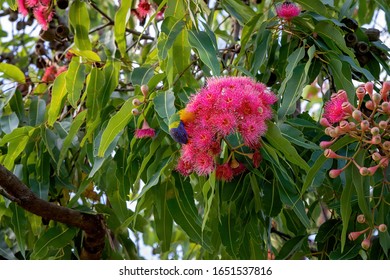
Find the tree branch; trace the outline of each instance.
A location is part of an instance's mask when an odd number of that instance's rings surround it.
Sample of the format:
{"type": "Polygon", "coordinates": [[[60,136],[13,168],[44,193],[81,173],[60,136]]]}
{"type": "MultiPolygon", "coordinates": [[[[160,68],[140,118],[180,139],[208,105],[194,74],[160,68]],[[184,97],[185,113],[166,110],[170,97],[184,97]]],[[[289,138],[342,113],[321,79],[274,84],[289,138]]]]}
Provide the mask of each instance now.
{"type": "Polygon", "coordinates": [[[100,259],[105,245],[105,234],[106,232],[102,216],[89,214],[84,213],[52,203],[46,201],[39,198],[11,172],[2,165],[0,163],[0,184],[2,188],[8,196],[13,198],[13,201],[26,210],[47,220],[52,220],[82,229],[85,233],[83,245],[80,257],[82,259],[100,259]]]}

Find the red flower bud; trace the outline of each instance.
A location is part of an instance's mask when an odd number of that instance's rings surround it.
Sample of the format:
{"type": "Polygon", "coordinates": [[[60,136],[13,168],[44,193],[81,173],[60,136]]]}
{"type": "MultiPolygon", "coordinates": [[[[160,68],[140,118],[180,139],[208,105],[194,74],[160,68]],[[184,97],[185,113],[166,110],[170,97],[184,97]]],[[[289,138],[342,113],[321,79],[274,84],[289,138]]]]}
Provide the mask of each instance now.
{"type": "Polygon", "coordinates": [[[368,110],[372,110],[370,111],[374,110],[374,106],[375,108],[374,103],[374,102],[370,100],[365,103],[365,106],[368,110]]]}
{"type": "Polygon", "coordinates": [[[342,109],[346,114],[351,115],[353,111],[353,109],[352,105],[348,102],[344,102],[343,104],[342,102],[342,109]]]}
{"type": "Polygon", "coordinates": [[[363,86],[359,86],[356,90],[356,94],[360,103],[361,103],[366,93],[366,91],[364,87],[363,86]]]}
{"type": "Polygon", "coordinates": [[[343,169],[333,169],[329,171],[329,177],[332,178],[337,178],[343,171],[343,169]]]}
{"type": "Polygon", "coordinates": [[[389,114],[390,112],[390,106],[389,102],[385,101],[387,102],[383,102],[381,105],[383,112],[386,112],[384,113],[389,114]]]}
{"type": "Polygon", "coordinates": [[[374,86],[372,82],[366,82],[364,86],[366,91],[370,96],[370,98],[373,93],[373,88],[374,86]]]}
{"type": "Polygon", "coordinates": [[[146,98],[149,92],[149,89],[147,85],[142,85],[141,87],[141,91],[143,94],[145,98],[146,98]]]}
{"type": "Polygon", "coordinates": [[[366,219],[365,221],[365,216],[362,214],[361,214],[357,216],[357,222],[362,224],[365,223],[366,219]]]}
{"type": "Polygon", "coordinates": [[[132,112],[132,114],[136,116],[140,114],[139,110],[135,108],[133,108],[131,112],[132,112]]]}
{"type": "Polygon", "coordinates": [[[370,176],[374,175],[380,165],[379,164],[371,167],[370,167],[367,169],[369,173],[369,177],[370,176]]]}
{"type": "Polygon", "coordinates": [[[325,127],[329,127],[330,125],[329,121],[325,118],[321,118],[320,120],[320,124],[325,127]]]}
{"type": "Polygon", "coordinates": [[[370,133],[374,136],[379,134],[380,132],[380,131],[378,127],[372,127],[370,131],[370,133]]]}
{"type": "Polygon", "coordinates": [[[355,120],[360,121],[362,120],[362,115],[361,111],[360,111],[356,109],[356,111],[355,109],[352,113],[352,116],[355,120]]]}
{"type": "Polygon", "coordinates": [[[366,176],[370,175],[368,168],[364,167],[360,167],[359,172],[362,176],[366,176]]]}
{"type": "Polygon", "coordinates": [[[321,141],[320,143],[320,147],[324,149],[329,147],[330,146],[335,142],[333,141],[321,141]]]}
{"type": "Polygon", "coordinates": [[[382,156],[377,152],[376,152],[372,154],[372,158],[374,161],[378,161],[381,160],[382,156]]]}
{"type": "Polygon", "coordinates": [[[378,226],[378,230],[381,232],[386,232],[387,230],[387,226],[385,224],[381,224],[378,226]]]}
{"type": "Polygon", "coordinates": [[[364,250],[368,250],[370,248],[371,244],[371,242],[369,238],[365,239],[364,239],[361,244],[361,245],[364,250]]]}
{"type": "Polygon", "coordinates": [[[376,93],[373,93],[372,97],[371,98],[375,106],[375,107],[379,105],[382,98],[380,94],[376,93]]]}
{"type": "Polygon", "coordinates": [[[349,122],[348,122],[344,120],[342,121],[341,121],[339,125],[340,129],[344,132],[349,132],[351,128],[350,127],[349,122]]]}
{"type": "Polygon", "coordinates": [[[386,121],[380,121],[378,125],[379,128],[383,130],[387,129],[388,125],[388,122],[386,121]]]}
{"type": "Polygon", "coordinates": [[[141,101],[137,98],[136,98],[132,100],[132,104],[135,106],[139,106],[141,103],[141,101]]]}
{"type": "Polygon", "coordinates": [[[329,149],[326,149],[324,152],[324,156],[327,158],[331,158],[335,159],[340,158],[340,156],[336,154],[333,150],[329,149]]]}
{"type": "Polygon", "coordinates": [[[360,124],[362,132],[363,131],[365,131],[369,129],[370,125],[370,124],[367,120],[363,120],[360,124]]]}
{"type": "Polygon", "coordinates": [[[376,135],[374,136],[373,136],[371,140],[371,144],[376,145],[380,144],[381,142],[381,137],[380,135],[376,135]]]}

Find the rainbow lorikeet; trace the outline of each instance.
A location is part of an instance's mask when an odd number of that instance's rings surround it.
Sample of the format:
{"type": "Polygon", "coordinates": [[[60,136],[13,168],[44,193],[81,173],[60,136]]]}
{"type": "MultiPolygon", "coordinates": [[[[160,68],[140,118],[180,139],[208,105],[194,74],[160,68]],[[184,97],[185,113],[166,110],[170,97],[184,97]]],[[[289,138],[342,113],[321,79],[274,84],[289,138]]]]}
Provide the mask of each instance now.
{"type": "Polygon", "coordinates": [[[187,144],[188,142],[188,135],[185,126],[186,123],[192,121],[194,117],[192,113],[188,112],[184,109],[183,109],[171,116],[169,124],[169,132],[172,138],[177,142],[181,144],[187,144]]]}

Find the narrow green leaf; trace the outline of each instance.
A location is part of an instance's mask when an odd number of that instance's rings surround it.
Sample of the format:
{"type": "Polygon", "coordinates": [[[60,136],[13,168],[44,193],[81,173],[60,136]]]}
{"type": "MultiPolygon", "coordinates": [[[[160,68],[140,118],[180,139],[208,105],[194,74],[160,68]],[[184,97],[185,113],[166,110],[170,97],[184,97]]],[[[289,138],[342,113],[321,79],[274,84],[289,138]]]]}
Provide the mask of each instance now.
{"type": "Polygon", "coordinates": [[[127,23],[130,17],[130,10],[132,6],[132,0],[128,0],[126,1],[122,1],[119,8],[116,13],[115,16],[114,36],[118,46],[118,48],[123,58],[125,56],[126,52],[126,39],[125,32],[127,23]]]}
{"type": "Polygon", "coordinates": [[[158,50],[158,55],[161,60],[163,60],[167,57],[168,53],[168,51],[173,45],[175,40],[184,27],[186,22],[182,19],[178,19],[174,17],[170,16],[166,18],[165,18],[162,24],[161,29],[162,32],[158,38],[158,42],[157,46],[158,50]]]}
{"type": "Polygon", "coordinates": [[[133,115],[131,111],[133,108],[132,99],[128,99],[122,106],[116,114],[111,117],[102,135],[101,140],[100,146],[98,152],[98,157],[104,157],[106,151],[115,138],[125,127],[129,122],[133,115]]]}
{"type": "Polygon", "coordinates": [[[27,144],[29,140],[29,136],[23,136],[14,141],[8,143],[8,151],[4,160],[3,164],[7,169],[12,170],[14,166],[14,163],[18,156],[24,151],[27,144]]]}
{"type": "Polygon", "coordinates": [[[170,214],[168,209],[166,196],[168,188],[168,182],[164,182],[161,186],[154,188],[153,187],[155,205],[154,210],[154,215],[156,226],[156,231],[157,235],[161,242],[161,249],[163,253],[169,251],[172,237],[173,225],[173,220],[170,214]]]}
{"type": "Polygon", "coordinates": [[[88,121],[92,120],[92,121],[96,119],[99,115],[102,109],[105,104],[101,104],[102,98],[103,90],[105,83],[105,77],[104,72],[96,67],[93,67],[90,73],[87,78],[86,95],[86,105],[88,109],[87,117],[88,121]]]}
{"type": "Polygon", "coordinates": [[[292,77],[297,66],[304,56],[305,54],[305,49],[306,48],[302,47],[301,48],[297,48],[293,53],[291,53],[287,60],[288,62],[286,69],[286,76],[281,85],[279,89],[279,95],[286,92],[285,88],[286,90],[287,83],[292,77]]]}
{"type": "Polygon", "coordinates": [[[29,125],[33,126],[37,126],[42,123],[44,122],[46,107],[46,102],[42,99],[35,97],[33,97],[29,108],[29,125]]]}
{"type": "Polygon", "coordinates": [[[103,105],[107,104],[113,91],[114,91],[117,86],[119,82],[119,73],[121,65],[121,63],[117,61],[113,61],[109,60],[103,69],[104,74],[105,78],[104,77],[105,82],[104,86],[102,90],[102,103],[103,105]]]}
{"type": "Polygon", "coordinates": [[[2,72],[2,77],[6,79],[10,79],[17,82],[21,83],[25,83],[25,76],[23,72],[16,66],[11,64],[5,63],[0,63],[0,75],[2,72]]]}
{"type": "Polygon", "coordinates": [[[294,144],[301,147],[312,150],[316,150],[320,149],[320,147],[314,143],[304,138],[303,132],[286,123],[283,123],[279,126],[283,137],[284,136],[288,141],[289,141],[294,144]]]}
{"type": "Polygon", "coordinates": [[[85,2],[79,0],[75,0],[70,7],[69,12],[69,21],[74,29],[74,40],[76,47],[80,50],[91,50],[92,46],[89,37],[90,24],[90,20],[87,8],[85,2]]]}
{"type": "Polygon", "coordinates": [[[306,0],[297,0],[293,2],[295,2],[301,5],[304,9],[318,13],[323,15],[326,16],[328,15],[326,6],[320,1],[306,0]]]}
{"type": "Polygon", "coordinates": [[[234,16],[240,23],[241,25],[245,25],[254,15],[255,17],[255,13],[249,6],[238,0],[222,0],[221,2],[222,6],[229,14],[234,16]]]}
{"type": "Polygon", "coordinates": [[[359,244],[353,244],[355,245],[351,245],[344,248],[345,250],[342,251],[340,247],[330,253],[329,258],[332,260],[350,260],[356,257],[359,253],[361,249],[361,245],[359,244]]]}
{"type": "Polygon", "coordinates": [[[277,256],[276,257],[277,260],[285,260],[291,258],[294,254],[300,250],[305,243],[307,243],[307,236],[296,236],[286,242],[280,250],[277,256]]]}
{"type": "Polygon", "coordinates": [[[200,58],[207,66],[211,69],[213,76],[220,76],[220,65],[217,56],[217,51],[214,47],[212,40],[206,32],[193,30],[189,30],[189,42],[191,46],[197,50],[200,58]]]}
{"type": "Polygon", "coordinates": [[[21,253],[24,258],[26,257],[26,238],[27,224],[27,220],[25,216],[25,210],[20,207],[14,203],[11,203],[10,206],[12,213],[11,223],[17,240],[17,244],[21,253]]]}
{"type": "Polygon", "coordinates": [[[236,245],[239,244],[240,238],[240,231],[241,229],[237,226],[236,221],[237,218],[230,210],[227,214],[220,217],[219,230],[219,231],[221,238],[222,243],[225,247],[229,255],[236,259],[238,258],[238,254],[239,246],[236,245]]]}
{"type": "Polygon", "coordinates": [[[85,68],[84,64],[80,63],[79,59],[80,58],[76,57],[75,58],[74,57],[69,65],[65,80],[66,80],[66,87],[68,94],[68,100],[71,105],[73,108],[77,108],[77,104],[79,100],[81,93],[82,90],[84,86],[85,76],[85,68]]]}
{"type": "Polygon", "coordinates": [[[2,131],[6,134],[10,134],[13,130],[17,128],[19,124],[19,120],[15,112],[13,112],[9,115],[2,115],[0,118],[0,127],[2,131]]]}
{"type": "Polygon", "coordinates": [[[147,85],[149,81],[153,76],[154,75],[154,71],[153,67],[139,67],[134,69],[131,76],[131,80],[133,84],[134,85],[138,85],[142,86],[143,85],[147,85]]]}
{"type": "MultiPolygon", "coordinates": [[[[361,176],[359,172],[359,169],[352,165],[348,167],[352,169],[352,181],[356,191],[358,199],[358,204],[360,209],[364,215],[366,220],[368,224],[372,227],[374,226],[372,218],[372,214],[371,209],[369,206],[370,192],[370,186],[368,178],[369,177],[361,176]]],[[[364,161],[365,151],[360,151],[354,158],[356,162],[359,166],[364,166],[364,161]]]]}
{"type": "Polygon", "coordinates": [[[31,255],[31,259],[40,260],[45,259],[50,249],[59,249],[64,247],[71,242],[77,231],[75,228],[68,228],[64,230],[58,226],[49,229],[37,240],[34,246],[34,249],[31,255]]]}
{"type": "Polygon", "coordinates": [[[270,122],[268,122],[268,128],[267,132],[265,136],[269,143],[278,150],[283,153],[287,160],[294,164],[295,164],[300,167],[305,171],[307,172],[310,168],[306,161],[300,156],[296,150],[287,139],[283,137],[279,129],[274,123],[270,122]]]}
{"type": "Polygon", "coordinates": [[[185,184],[182,183],[178,184],[168,184],[167,197],[167,205],[171,215],[176,223],[185,231],[188,235],[190,239],[204,247],[205,250],[212,252],[213,248],[209,235],[203,233],[201,229],[201,220],[199,216],[193,213],[197,213],[195,203],[194,201],[192,188],[185,184]]]}
{"type": "Polygon", "coordinates": [[[164,119],[165,122],[168,123],[170,117],[176,112],[175,104],[175,96],[173,92],[169,90],[159,93],[154,99],[154,107],[159,116],[164,119]]]}
{"type": "MultiPolygon", "coordinates": [[[[323,165],[327,159],[323,154],[321,154],[313,165],[308,172],[301,190],[301,196],[305,193],[307,189],[312,183],[314,179],[323,165]]],[[[351,143],[357,141],[353,138],[349,137],[344,136],[346,137],[341,138],[330,147],[333,151],[336,151],[345,146],[351,143]]]]}
{"type": "Polygon", "coordinates": [[[346,183],[342,192],[340,200],[340,209],[342,222],[341,245],[341,252],[343,252],[345,246],[347,234],[348,227],[350,216],[352,212],[351,199],[354,192],[352,176],[352,172],[351,168],[347,168],[345,171],[345,175],[346,183]]]}
{"type": "Polygon", "coordinates": [[[320,226],[317,235],[316,233],[315,241],[319,243],[323,243],[327,242],[327,240],[336,235],[336,232],[341,222],[339,219],[330,219],[325,222],[320,226]]]}
{"type": "Polygon", "coordinates": [[[52,127],[58,116],[60,113],[64,103],[67,91],[66,88],[66,71],[57,76],[57,77],[54,82],[52,90],[52,96],[50,106],[48,110],[48,124],[52,127]]]}
{"type": "Polygon", "coordinates": [[[59,171],[68,151],[68,150],[77,134],[81,126],[84,122],[87,112],[88,111],[83,111],[77,115],[73,121],[68,134],[64,140],[63,144],[61,148],[59,159],[57,165],[57,173],[59,173],[59,171]]]}
{"type": "Polygon", "coordinates": [[[73,48],[68,51],[73,54],[74,54],[79,57],[82,57],[85,61],[90,62],[101,62],[101,60],[98,54],[93,51],[88,49],[84,50],[80,50],[76,48],[73,48]]]}

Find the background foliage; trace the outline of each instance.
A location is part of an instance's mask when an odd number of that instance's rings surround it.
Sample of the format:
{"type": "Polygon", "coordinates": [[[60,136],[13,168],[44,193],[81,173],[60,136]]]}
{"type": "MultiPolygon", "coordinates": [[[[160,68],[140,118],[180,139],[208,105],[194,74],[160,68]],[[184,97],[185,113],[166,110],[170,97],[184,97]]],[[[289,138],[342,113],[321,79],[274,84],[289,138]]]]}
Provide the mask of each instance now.
{"type": "MultiPolygon", "coordinates": [[[[153,248],[147,256],[168,259],[388,259],[390,240],[389,233],[373,231],[371,247],[364,251],[360,244],[364,236],[353,242],[347,238],[348,233],[364,229],[364,225],[356,223],[356,217],[363,213],[373,229],[375,225],[390,224],[389,168],[371,177],[362,177],[351,168],[335,179],[329,177],[328,170],[346,164],[342,159],[326,159],[318,144],[328,138],[319,122],[323,105],[334,91],[345,89],[351,102],[356,101],[355,84],[374,81],[376,86],[390,75],[387,44],[390,13],[387,0],[296,0],[303,12],[289,23],[276,17],[275,6],[282,1],[200,0],[154,0],[151,12],[142,20],[129,10],[137,8],[138,1],[121,1],[120,7],[113,1],[70,1],[66,10],[55,7],[56,14],[47,31],[57,30],[60,25],[69,28],[69,34],[63,37],[47,38],[33,19],[15,14],[16,0],[1,1],[0,63],[0,162],[17,176],[41,199],[87,213],[103,213],[107,231],[103,259],[134,259],[146,257],[142,248],[153,248]],[[267,85],[279,98],[261,148],[262,161],[258,169],[252,168],[230,182],[216,180],[215,175],[183,177],[174,170],[181,146],[168,135],[169,117],[185,106],[191,94],[196,92],[210,76],[248,76],[267,85]],[[155,138],[136,139],[134,130],[141,127],[144,117],[156,132],[155,138]],[[364,30],[372,26],[381,14],[383,18],[380,39],[371,41],[364,30]],[[150,101],[138,107],[144,114],[134,115],[133,99],[144,100],[141,85],[148,85],[150,101]],[[67,66],[67,70],[49,80],[43,78],[46,68],[67,66]],[[369,50],[360,51],[344,40],[352,32],[369,50]],[[351,29],[350,22],[358,24],[351,29]]],[[[82,245],[82,230],[56,222],[43,220],[0,195],[0,259],[77,259],[82,245]]],[[[347,138],[343,138],[332,147],[343,155],[353,152],[356,146],[347,138]]]]}

